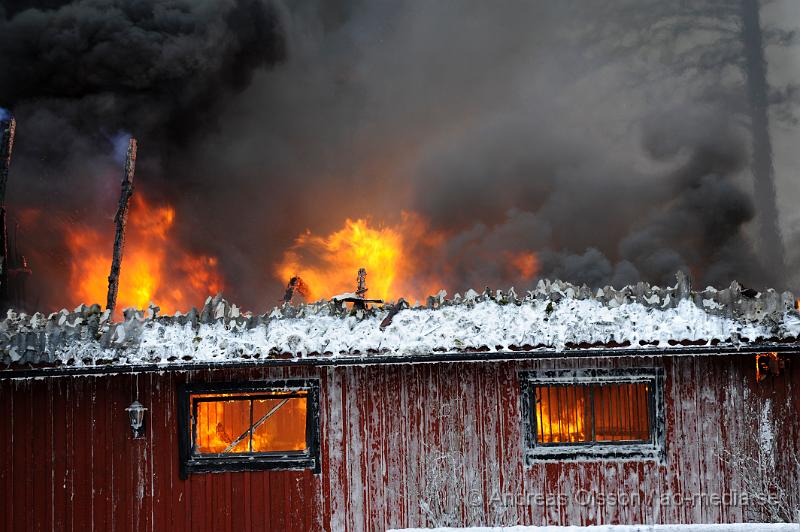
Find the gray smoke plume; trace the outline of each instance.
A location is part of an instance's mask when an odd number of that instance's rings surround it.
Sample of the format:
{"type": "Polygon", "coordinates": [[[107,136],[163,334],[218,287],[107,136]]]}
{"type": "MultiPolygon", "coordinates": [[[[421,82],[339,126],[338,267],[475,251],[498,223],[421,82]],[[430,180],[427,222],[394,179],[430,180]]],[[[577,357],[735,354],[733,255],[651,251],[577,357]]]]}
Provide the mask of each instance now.
{"type": "MultiPolygon", "coordinates": [[[[740,100],[713,75],[685,78],[669,74],[657,59],[671,50],[645,50],[647,63],[614,56],[607,41],[626,38],[624,31],[603,32],[604,3],[532,1],[510,5],[465,1],[407,2],[219,0],[170,2],[72,1],[63,5],[16,1],[0,11],[0,106],[13,108],[20,126],[8,197],[13,209],[47,206],[48,215],[25,233],[21,246],[35,247],[34,281],[39,307],[61,306],[65,255],[57,227],[75,220],[107,223],[113,214],[119,169],[113,158],[114,140],[122,130],[140,137],[139,191],[175,203],[181,240],[193,250],[220,257],[228,297],[256,310],[277,300],[283,288],[272,268],[296,236],[307,228],[322,235],[339,228],[345,218],[370,217],[376,222],[396,223],[402,210],[418,212],[449,237],[442,249],[429,250],[424,273],[437,272],[451,292],[487,285],[527,287],[533,283],[508,266],[508,253],[534,251],[539,257],[540,274],[595,286],[637,281],[671,282],[677,269],[692,273],[698,283],[723,285],[735,278],[750,286],[781,285],[753,250],[747,231],[755,214],[747,180],[749,133],[736,117],[740,100]],[[574,36],[588,28],[597,47],[574,36]]],[[[631,15],[628,28],[636,31],[637,18],[631,15]]]]}

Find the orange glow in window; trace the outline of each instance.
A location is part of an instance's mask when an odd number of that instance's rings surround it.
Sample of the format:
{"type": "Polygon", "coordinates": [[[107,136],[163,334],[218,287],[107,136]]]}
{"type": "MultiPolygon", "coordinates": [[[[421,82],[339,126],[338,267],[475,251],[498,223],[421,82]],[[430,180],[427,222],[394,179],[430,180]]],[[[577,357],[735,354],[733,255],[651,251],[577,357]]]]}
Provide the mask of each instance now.
{"type": "Polygon", "coordinates": [[[197,453],[204,454],[281,452],[306,450],[307,402],[307,391],[288,393],[281,392],[269,393],[239,394],[203,394],[193,395],[192,399],[203,399],[196,402],[195,434],[194,447],[197,453]],[[209,400],[218,397],[222,400],[209,400]]]}
{"type": "Polygon", "coordinates": [[[539,444],[644,441],[650,440],[650,420],[649,403],[650,385],[646,383],[618,383],[620,384],[584,385],[578,384],[537,386],[535,397],[536,439],[539,444]]]}

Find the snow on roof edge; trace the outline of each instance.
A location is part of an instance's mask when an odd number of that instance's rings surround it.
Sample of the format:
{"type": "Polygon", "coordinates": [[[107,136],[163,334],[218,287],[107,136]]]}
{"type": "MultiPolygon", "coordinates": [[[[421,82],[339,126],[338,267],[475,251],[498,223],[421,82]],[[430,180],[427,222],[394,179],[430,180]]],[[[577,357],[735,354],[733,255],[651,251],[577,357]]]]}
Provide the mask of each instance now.
{"type": "Polygon", "coordinates": [[[147,312],[126,310],[124,322],[114,323],[97,305],[49,314],[24,315],[10,311],[0,325],[0,363],[17,366],[25,364],[135,364],[172,361],[220,361],[284,356],[313,357],[376,354],[404,355],[471,350],[501,351],[505,350],[640,346],[668,347],[681,343],[736,346],[773,340],[793,343],[800,334],[800,319],[792,293],[770,290],[759,294],[743,289],[737,282],[723,290],[692,291],[687,278],[679,274],[675,287],[661,288],[642,283],[617,290],[609,287],[595,291],[558,281],[541,281],[536,288],[520,298],[513,290],[467,294],[447,300],[445,292],[429,298],[426,307],[411,308],[390,304],[358,312],[334,302],[283,306],[261,316],[243,313],[220,296],[209,298],[201,311],[158,317],[156,307],[147,312]]]}

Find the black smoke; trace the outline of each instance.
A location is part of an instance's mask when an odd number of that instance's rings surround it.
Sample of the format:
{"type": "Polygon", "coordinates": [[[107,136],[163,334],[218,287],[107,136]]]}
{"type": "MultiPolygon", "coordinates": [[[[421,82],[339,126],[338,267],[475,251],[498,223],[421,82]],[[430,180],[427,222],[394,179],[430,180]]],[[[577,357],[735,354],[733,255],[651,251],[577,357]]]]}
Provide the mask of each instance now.
{"type": "MultiPolygon", "coordinates": [[[[18,0],[0,9],[0,106],[12,108],[20,123],[8,201],[17,207],[46,206],[52,227],[79,219],[107,223],[113,214],[120,165],[112,157],[114,138],[129,132],[140,138],[139,190],[177,205],[180,238],[195,250],[220,257],[231,298],[257,310],[277,300],[283,289],[272,268],[296,235],[308,228],[319,234],[339,228],[345,218],[370,216],[375,222],[396,223],[403,209],[419,212],[450,239],[424,262],[444,279],[449,291],[491,286],[530,286],[507,266],[508,252],[536,251],[541,274],[597,286],[638,281],[671,283],[678,268],[691,273],[698,283],[724,285],[735,279],[757,287],[781,284],[753,251],[748,232],[755,214],[748,184],[748,129],[742,124],[738,84],[726,88],[713,76],[675,77],[658,59],[673,52],[655,44],[642,56],[618,58],[615,43],[638,31],[639,17],[617,17],[614,32],[602,31],[609,15],[602,4],[536,1],[504,6],[470,1],[406,2],[222,0],[25,2],[18,0]],[[573,36],[585,29],[597,42],[590,46],[573,36]]],[[[37,248],[39,294],[57,292],[64,268],[59,239],[39,231],[23,244],[37,248]]],[[[61,305],[41,294],[43,306],[61,305]]]]}

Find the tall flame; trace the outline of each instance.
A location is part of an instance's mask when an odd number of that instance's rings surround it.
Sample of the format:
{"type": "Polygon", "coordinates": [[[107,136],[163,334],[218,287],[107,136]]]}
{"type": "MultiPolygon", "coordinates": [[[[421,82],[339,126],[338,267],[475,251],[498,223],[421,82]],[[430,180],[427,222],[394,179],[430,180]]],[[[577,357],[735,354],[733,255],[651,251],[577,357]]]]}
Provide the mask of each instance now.
{"type": "Polygon", "coordinates": [[[346,220],[343,228],[326,236],[317,236],[308,231],[298,236],[292,247],[286,252],[275,270],[277,278],[284,282],[296,275],[301,277],[307,288],[307,299],[314,300],[333,296],[338,293],[355,291],[356,271],[362,267],[367,269],[368,297],[387,300],[401,297],[421,299],[440,290],[443,285],[437,277],[425,274],[419,266],[418,250],[422,248],[428,250],[434,249],[444,241],[444,235],[430,230],[425,222],[417,214],[403,213],[400,223],[393,226],[372,227],[366,219],[346,220]]]}
{"type": "MultiPolygon", "coordinates": [[[[451,270],[463,267],[458,257],[447,257],[444,245],[451,235],[435,230],[418,214],[403,211],[400,223],[393,225],[373,225],[366,219],[345,220],[344,227],[326,236],[314,235],[308,230],[297,238],[275,269],[276,276],[283,284],[296,275],[302,279],[307,289],[306,299],[312,301],[330,297],[339,293],[355,291],[356,271],[362,267],[367,269],[368,297],[394,301],[400,297],[420,301],[444,288],[450,288],[446,282],[451,270]]],[[[530,282],[539,272],[539,263],[536,253],[524,251],[500,253],[499,268],[505,272],[506,278],[530,282]]],[[[470,248],[472,253],[482,253],[482,260],[495,264],[498,260],[489,250],[470,248]]]]}
{"type": "MultiPolygon", "coordinates": [[[[121,272],[117,309],[133,307],[144,308],[152,301],[166,313],[187,309],[202,302],[204,298],[223,289],[216,257],[194,254],[182,248],[172,238],[172,231],[175,220],[175,210],[170,206],[151,206],[139,193],[132,200],[121,272]]],[[[76,302],[105,303],[111,259],[111,231],[100,232],[87,226],[73,225],[67,228],[67,241],[72,257],[70,264],[70,305],[76,302]]]]}

